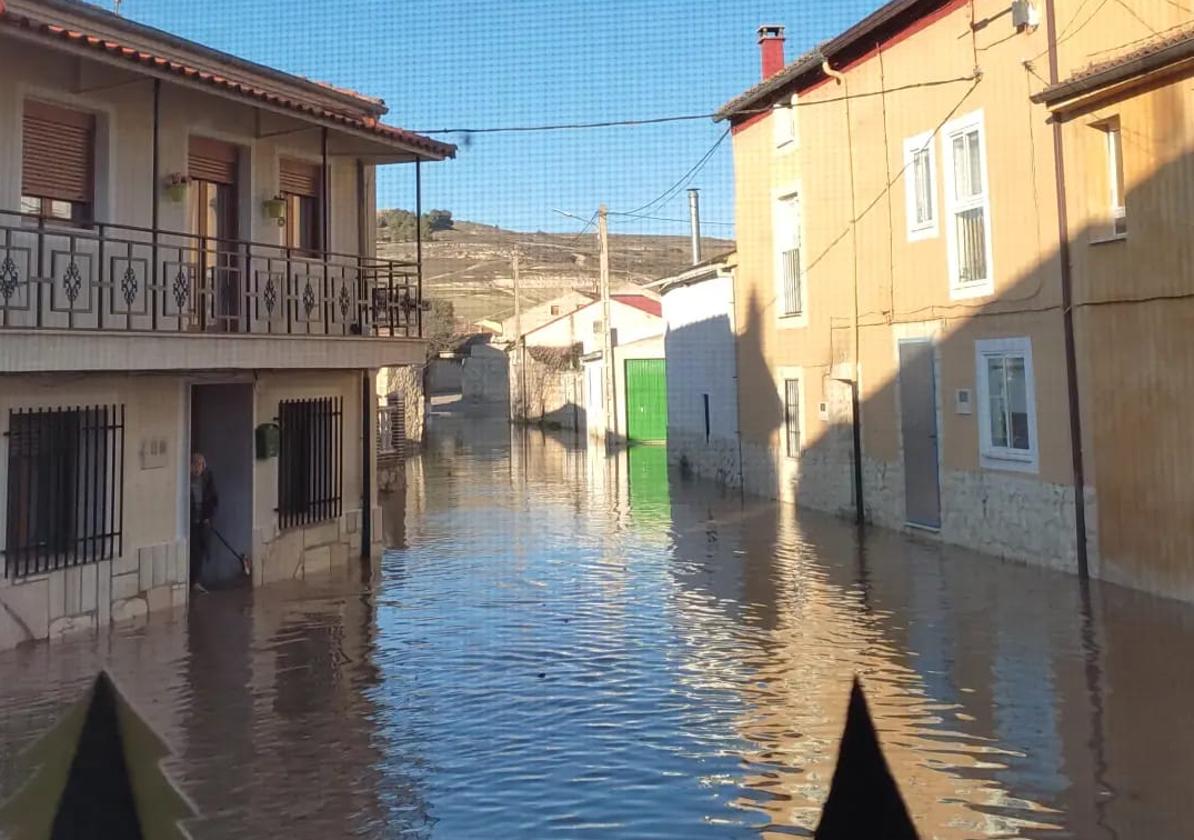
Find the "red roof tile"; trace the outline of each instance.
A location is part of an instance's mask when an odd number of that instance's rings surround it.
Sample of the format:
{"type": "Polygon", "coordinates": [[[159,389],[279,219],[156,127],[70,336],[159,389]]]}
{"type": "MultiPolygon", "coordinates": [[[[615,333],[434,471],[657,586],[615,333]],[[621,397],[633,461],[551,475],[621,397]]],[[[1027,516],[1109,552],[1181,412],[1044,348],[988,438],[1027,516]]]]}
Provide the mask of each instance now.
{"type": "Polygon", "coordinates": [[[662,309],[661,302],[652,298],[641,295],[612,295],[611,299],[640,310],[657,317],[662,317],[662,309]]]}
{"type": "MultiPolygon", "coordinates": [[[[322,120],[331,122],[440,157],[453,157],[457,147],[404,129],[382,123],[374,115],[362,116],[333,110],[319,103],[269,91],[255,85],[248,79],[231,77],[201,69],[155,53],[125,45],[108,38],[30,19],[5,9],[4,0],[0,0],[0,19],[5,23],[53,40],[91,49],[156,71],[171,74],[322,120]]],[[[328,85],[321,85],[342,94],[355,95],[328,85]]],[[[357,95],[366,102],[380,102],[357,95]]]]}

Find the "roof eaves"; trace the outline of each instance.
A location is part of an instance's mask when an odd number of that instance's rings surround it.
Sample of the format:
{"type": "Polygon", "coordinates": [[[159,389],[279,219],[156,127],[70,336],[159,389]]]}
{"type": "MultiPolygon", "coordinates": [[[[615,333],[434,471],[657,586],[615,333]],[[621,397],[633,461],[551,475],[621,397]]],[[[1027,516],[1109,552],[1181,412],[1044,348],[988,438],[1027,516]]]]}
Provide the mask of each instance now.
{"type": "Polygon", "coordinates": [[[1142,47],[1108,61],[1089,67],[1066,80],[1044,88],[1031,96],[1031,101],[1054,108],[1064,103],[1141,77],[1194,58],[1194,29],[1188,29],[1176,36],[1152,41],[1142,47]]]}
{"type": "Polygon", "coordinates": [[[136,44],[137,39],[152,45],[155,52],[162,52],[162,48],[192,54],[188,57],[169,56],[185,63],[200,64],[204,61],[213,63],[214,67],[225,73],[233,69],[261,77],[261,81],[270,81],[297,88],[330,104],[365,115],[380,116],[388,111],[383,101],[343,88],[313,80],[246,59],[121,16],[84,0],[7,0],[10,13],[25,16],[43,23],[56,24],[68,28],[78,20],[84,20],[96,29],[88,34],[103,38],[125,36],[126,43],[135,48],[143,48],[146,44],[136,44]]]}
{"type": "Polygon", "coordinates": [[[843,32],[792,62],[776,73],[725,104],[715,113],[714,120],[719,121],[755,112],[756,106],[765,101],[773,94],[811,73],[815,73],[816,77],[808,80],[805,87],[825,76],[820,70],[823,62],[836,60],[842,53],[850,51],[903,15],[911,13],[915,20],[946,4],[947,0],[892,0],[843,32]],[[924,6],[922,10],[916,11],[917,5],[924,6]]]}
{"type": "MultiPolygon", "coordinates": [[[[75,47],[96,52],[143,67],[156,74],[175,76],[269,104],[275,107],[304,114],[316,119],[382,138],[441,159],[455,156],[456,146],[382,123],[373,115],[347,113],[331,109],[320,103],[302,99],[254,86],[251,82],[192,66],[174,58],[122,43],[100,35],[74,30],[58,24],[43,21],[9,7],[0,10],[0,21],[43,38],[65,42],[75,47]]],[[[75,0],[52,0],[59,3],[69,2],[73,6],[75,0]]]]}

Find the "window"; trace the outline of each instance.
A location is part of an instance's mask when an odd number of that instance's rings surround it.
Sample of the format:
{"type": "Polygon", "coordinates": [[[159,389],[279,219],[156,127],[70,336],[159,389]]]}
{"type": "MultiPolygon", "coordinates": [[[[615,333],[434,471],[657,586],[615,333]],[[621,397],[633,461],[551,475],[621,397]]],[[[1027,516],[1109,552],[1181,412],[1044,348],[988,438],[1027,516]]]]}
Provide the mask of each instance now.
{"type": "Polygon", "coordinates": [[[992,253],[989,199],[985,157],[985,138],[981,112],[963,118],[946,126],[943,135],[946,163],[947,228],[951,290],[953,298],[977,297],[990,294],[993,290],[992,253]]]}
{"type": "Polygon", "coordinates": [[[93,115],[31,100],[24,102],[21,207],[23,213],[79,224],[91,221],[94,198],[94,155],[95,121],[93,115]]]}
{"type": "Polygon", "coordinates": [[[798,379],[784,379],[784,411],[785,417],[784,424],[786,440],[786,453],[788,457],[796,457],[800,454],[801,428],[800,384],[798,379]]]}
{"type": "Polygon", "coordinates": [[[1037,463],[1037,447],[1034,384],[1030,340],[1025,338],[976,341],[979,438],[983,466],[1034,471],[1037,463]]]}
{"type": "Polygon", "coordinates": [[[778,311],[781,317],[792,317],[804,314],[804,293],[801,260],[801,225],[799,195],[793,194],[779,198],[774,213],[774,233],[776,252],[776,263],[778,311]]]}
{"type": "Polygon", "coordinates": [[[341,513],[342,459],[342,399],[329,397],[304,400],[283,401],[279,406],[278,512],[282,529],[337,518],[341,513]]]}
{"type": "Polygon", "coordinates": [[[322,249],[322,218],[320,197],[322,193],[322,169],[317,165],[282,158],[279,162],[279,183],[281,194],[285,201],[286,246],[312,255],[322,249]]]}
{"type": "Polygon", "coordinates": [[[906,193],[908,240],[913,241],[937,236],[935,161],[932,133],[927,133],[906,140],[904,146],[904,174],[906,193]]]}
{"type": "Polygon", "coordinates": [[[1117,117],[1099,126],[1105,134],[1109,207],[1111,223],[1111,236],[1122,237],[1127,235],[1127,225],[1125,201],[1124,171],[1121,126],[1117,117]]]}
{"type": "Polygon", "coordinates": [[[796,137],[796,119],[795,96],[791,100],[779,103],[773,106],[773,113],[772,111],[774,144],[778,149],[794,144],[796,137]]]}
{"type": "Polygon", "coordinates": [[[552,305],[550,308],[550,316],[558,316],[560,313],[560,306],[556,305],[552,305]]]}
{"type": "Polygon", "coordinates": [[[20,577],[108,559],[121,553],[124,406],[101,406],[67,409],[13,410],[9,414],[7,470],[7,518],[4,561],[6,578],[20,577]]]}
{"type": "Polygon", "coordinates": [[[592,328],[594,335],[598,335],[602,334],[603,330],[603,320],[594,320],[592,328]]]}

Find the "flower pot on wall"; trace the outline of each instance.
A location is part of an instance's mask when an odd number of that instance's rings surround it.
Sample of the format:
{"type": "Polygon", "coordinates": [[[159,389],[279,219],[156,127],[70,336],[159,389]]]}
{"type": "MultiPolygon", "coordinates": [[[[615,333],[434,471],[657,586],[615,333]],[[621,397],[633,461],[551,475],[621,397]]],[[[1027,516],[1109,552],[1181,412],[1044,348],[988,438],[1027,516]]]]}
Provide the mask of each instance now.
{"type": "Polygon", "coordinates": [[[267,200],[263,203],[263,211],[266,217],[275,220],[279,226],[285,225],[286,205],[286,200],[280,197],[267,200]]]}
{"type": "Polygon", "coordinates": [[[167,196],[172,203],[180,203],[186,198],[188,185],[186,182],[171,182],[166,185],[165,189],[167,196]]]}

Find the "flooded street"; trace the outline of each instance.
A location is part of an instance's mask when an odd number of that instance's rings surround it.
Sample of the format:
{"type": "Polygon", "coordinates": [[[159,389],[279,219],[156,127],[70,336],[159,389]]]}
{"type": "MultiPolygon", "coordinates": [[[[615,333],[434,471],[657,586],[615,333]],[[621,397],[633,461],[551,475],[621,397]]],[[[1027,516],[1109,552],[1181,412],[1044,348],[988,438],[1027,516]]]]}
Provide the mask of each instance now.
{"type": "Polygon", "coordinates": [[[872,532],[861,545],[852,526],[668,476],[661,448],[638,448],[610,459],[538,432],[511,432],[505,424],[437,417],[426,453],[407,464],[408,487],[387,500],[389,550],[375,569],[199,598],[191,608],[107,636],[0,653],[0,796],[8,797],[24,778],[16,755],[37,739],[103,666],[172,749],[164,767],[202,814],[189,827],[195,837],[657,837],[810,837],[831,778],[852,676],[861,674],[889,761],[923,838],[1033,837],[1182,838],[1194,827],[1194,608],[1096,584],[1085,594],[1075,579],[872,532]]]}

